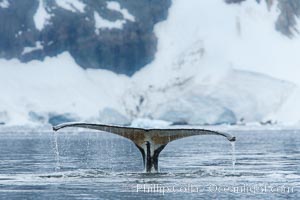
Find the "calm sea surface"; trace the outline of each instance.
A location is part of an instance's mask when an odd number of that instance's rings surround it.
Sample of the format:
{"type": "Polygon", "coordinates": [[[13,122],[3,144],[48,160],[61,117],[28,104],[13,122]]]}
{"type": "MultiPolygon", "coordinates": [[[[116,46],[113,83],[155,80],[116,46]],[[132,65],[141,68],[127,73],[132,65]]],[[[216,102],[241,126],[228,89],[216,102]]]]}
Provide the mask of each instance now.
{"type": "Polygon", "coordinates": [[[101,132],[82,132],[76,131],[55,133],[46,130],[32,131],[0,131],[0,199],[121,199],[141,198],[146,199],[189,199],[198,197],[228,199],[248,198],[255,199],[300,199],[300,131],[292,130],[286,131],[273,130],[259,131],[231,131],[237,138],[233,157],[232,146],[225,138],[216,136],[196,136],[171,142],[161,153],[159,161],[160,173],[152,174],[144,173],[142,158],[137,148],[129,141],[120,137],[101,132]],[[233,167],[234,155],[237,160],[233,167]]]}

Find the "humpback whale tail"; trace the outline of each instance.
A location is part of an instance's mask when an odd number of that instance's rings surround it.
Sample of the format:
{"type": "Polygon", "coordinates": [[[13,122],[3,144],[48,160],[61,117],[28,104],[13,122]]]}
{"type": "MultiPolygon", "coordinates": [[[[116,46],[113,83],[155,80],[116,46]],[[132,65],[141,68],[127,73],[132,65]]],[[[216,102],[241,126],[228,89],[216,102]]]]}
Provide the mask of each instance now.
{"type": "Polygon", "coordinates": [[[235,137],[229,134],[210,130],[200,129],[147,129],[127,127],[100,124],[80,123],[75,122],[73,123],[66,123],[55,126],[53,128],[54,131],[58,131],[60,129],[68,127],[76,127],[92,129],[112,133],[126,138],[132,141],[140,151],[142,155],[145,169],[146,172],[158,172],[158,158],[160,153],[165,147],[169,142],[179,139],[191,136],[200,135],[217,135],[225,137],[230,141],[235,141],[235,137]]]}

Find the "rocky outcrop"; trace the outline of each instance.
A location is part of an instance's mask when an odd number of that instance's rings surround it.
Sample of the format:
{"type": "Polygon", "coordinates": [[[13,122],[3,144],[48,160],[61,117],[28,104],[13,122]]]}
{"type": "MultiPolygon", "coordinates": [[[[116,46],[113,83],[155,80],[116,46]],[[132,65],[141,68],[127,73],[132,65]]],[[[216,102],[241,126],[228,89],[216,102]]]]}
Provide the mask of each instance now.
{"type": "Polygon", "coordinates": [[[130,75],[152,61],[156,50],[157,39],[153,31],[154,24],[166,19],[171,2],[171,0],[149,0],[129,1],[125,0],[111,1],[92,1],[84,0],[68,1],[46,0],[32,0],[20,1],[8,0],[7,6],[0,7],[0,58],[4,58],[8,59],[17,58],[23,62],[27,62],[33,60],[42,60],[47,56],[53,57],[65,51],[69,52],[80,66],[84,68],[96,68],[107,69],[119,73],[130,75]],[[105,27],[105,23],[119,23],[124,22],[122,27],[105,27]],[[98,22],[96,16],[100,16],[101,22],[98,22]],[[97,22],[101,26],[100,29],[96,27],[97,22]],[[108,2],[114,2],[109,5],[108,2]]]}
{"type": "Polygon", "coordinates": [[[296,0],[280,0],[278,5],[281,12],[276,23],[276,29],[282,33],[290,37],[292,37],[296,34],[299,34],[299,30],[296,27],[297,23],[297,19],[300,15],[300,1],[296,0]]]}

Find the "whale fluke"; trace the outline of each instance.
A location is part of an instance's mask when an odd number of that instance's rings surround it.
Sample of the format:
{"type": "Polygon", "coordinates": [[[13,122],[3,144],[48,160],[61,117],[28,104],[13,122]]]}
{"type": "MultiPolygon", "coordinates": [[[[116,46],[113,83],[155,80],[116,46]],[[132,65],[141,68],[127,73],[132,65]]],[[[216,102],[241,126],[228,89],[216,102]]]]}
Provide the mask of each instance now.
{"type": "Polygon", "coordinates": [[[132,141],[137,147],[140,151],[142,155],[145,169],[146,172],[158,171],[158,157],[160,153],[165,147],[169,142],[179,139],[191,136],[202,135],[217,135],[225,137],[231,142],[236,140],[236,138],[228,133],[224,133],[210,130],[202,129],[148,129],[127,127],[110,125],[100,124],[83,123],[79,122],[74,122],[72,123],[66,123],[55,126],[53,126],[53,130],[57,131],[63,128],[70,127],[75,127],[92,129],[112,133],[126,138],[132,141]]]}

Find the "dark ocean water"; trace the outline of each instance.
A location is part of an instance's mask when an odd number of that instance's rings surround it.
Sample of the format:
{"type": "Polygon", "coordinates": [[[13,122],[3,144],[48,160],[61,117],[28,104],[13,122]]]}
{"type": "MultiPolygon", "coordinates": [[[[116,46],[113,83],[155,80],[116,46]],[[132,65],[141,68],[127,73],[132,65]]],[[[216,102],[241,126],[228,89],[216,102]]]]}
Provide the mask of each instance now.
{"type": "Polygon", "coordinates": [[[135,198],[172,199],[176,198],[185,199],[198,198],[196,197],[231,199],[239,198],[272,199],[300,199],[300,131],[293,130],[287,131],[271,130],[261,131],[236,131],[230,132],[238,138],[235,147],[236,164],[233,168],[232,146],[225,138],[216,136],[196,136],[172,142],[162,151],[159,161],[160,172],[155,174],[148,174],[143,172],[143,164],[141,155],[137,148],[129,141],[120,137],[98,132],[60,132],[56,135],[50,131],[44,130],[26,132],[26,131],[12,131],[0,132],[0,199],[130,199],[135,198]]]}

